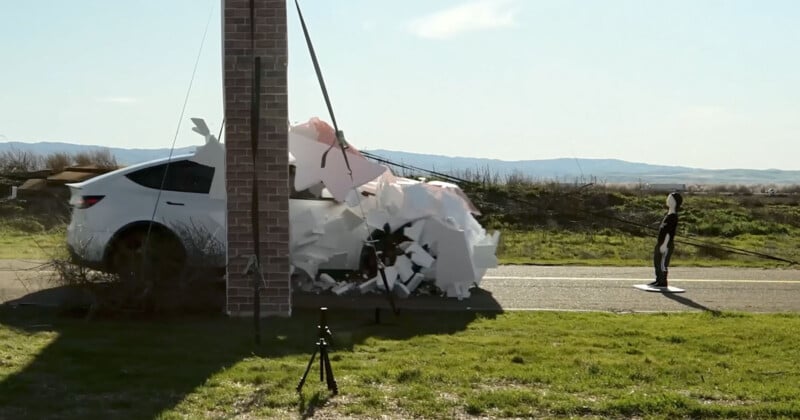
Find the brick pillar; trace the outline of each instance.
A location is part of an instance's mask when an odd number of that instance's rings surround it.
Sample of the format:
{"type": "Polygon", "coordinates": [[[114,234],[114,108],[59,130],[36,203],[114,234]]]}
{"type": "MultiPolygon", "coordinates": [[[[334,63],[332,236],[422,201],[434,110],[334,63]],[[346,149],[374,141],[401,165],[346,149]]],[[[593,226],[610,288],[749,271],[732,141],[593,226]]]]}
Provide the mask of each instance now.
{"type": "MultiPolygon", "coordinates": [[[[261,315],[291,316],[291,308],[289,244],[288,131],[286,0],[255,0],[255,54],[261,57],[261,112],[256,169],[258,176],[261,268],[267,287],[261,291],[261,315]]],[[[252,162],[250,125],[253,54],[251,47],[250,0],[222,0],[224,83],[227,208],[228,267],[227,274],[227,312],[232,316],[253,316],[252,276],[243,274],[249,257],[254,253],[251,217],[252,162]]]]}

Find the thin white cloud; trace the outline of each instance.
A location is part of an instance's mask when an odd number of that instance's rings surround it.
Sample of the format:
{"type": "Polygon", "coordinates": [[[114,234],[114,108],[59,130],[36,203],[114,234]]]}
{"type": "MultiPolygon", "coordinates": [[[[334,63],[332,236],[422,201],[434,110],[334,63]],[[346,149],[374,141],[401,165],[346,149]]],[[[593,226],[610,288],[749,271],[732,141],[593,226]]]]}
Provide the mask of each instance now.
{"type": "Polygon", "coordinates": [[[139,100],[133,97],[115,96],[117,97],[109,97],[95,98],[96,102],[104,103],[127,104],[136,102],[139,100]]]}
{"type": "Polygon", "coordinates": [[[418,18],[411,22],[409,26],[411,33],[422,38],[435,39],[442,39],[451,38],[463,33],[480,30],[508,27],[515,25],[515,10],[511,7],[515,0],[474,0],[460,5],[418,18]]]}

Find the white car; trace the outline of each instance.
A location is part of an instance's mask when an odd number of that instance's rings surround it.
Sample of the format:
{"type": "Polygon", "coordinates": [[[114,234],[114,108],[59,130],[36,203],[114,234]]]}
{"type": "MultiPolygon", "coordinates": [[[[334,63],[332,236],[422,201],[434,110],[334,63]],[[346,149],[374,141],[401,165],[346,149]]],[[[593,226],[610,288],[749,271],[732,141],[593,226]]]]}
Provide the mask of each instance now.
{"type": "MultiPolygon", "coordinates": [[[[146,257],[155,264],[178,266],[188,261],[197,266],[224,269],[226,258],[226,199],[213,197],[210,192],[214,177],[219,175],[216,168],[193,161],[194,154],[186,154],[152,161],[123,168],[80,183],[68,184],[71,194],[72,218],[67,230],[67,244],[73,259],[88,267],[111,272],[123,272],[137,269],[136,264],[141,264],[146,239],[152,254],[146,257]]],[[[307,191],[301,192],[293,191],[290,201],[290,215],[304,215],[306,210],[323,213],[341,206],[330,198],[319,198],[307,191]]],[[[344,269],[357,267],[338,267],[344,269]]]]}
{"type": "MultiPolygon", "coordinates": [[[[495,252],[500,233],[488,235],[473,216],[480,213],[455,184],[419,181],[394,176],[388,168],[365,159],[352,145],[346,150],[353,175],[346,173],[342,153],[329,153],[325,167],[320,166],[321,156],[330,150],[332,129],[317,118],[289,129],[290,195],[289,203],[290,233],[290,256],[292,267],[315,279],[320,269],[355,271],[366,268],[372,276],[376,269],[375,258],[365,258],[372,232],[381,232],[380,246],[393,246],[382,256],[391,288],[397,284],[406,296],[424,280],[432,280],[450,296],[465,297],[469,288],[479,283],[487,268],[496,266],[495,252]],[[388,230],[392,237],[389,241],[383,233],[388,230]]],[[[206,137],[206,143],[191,154],[156,160],[123,168],[80,183],[67,184],[71,191],[72,218],[67,231],[67,245],[74,259],[86,266],[114,273],[131,274],[147,266],[173,272],[184,267],[209,267],[224,270],[227,259],[227,197],[225,187],[225,148],[209,131],[202,120],[194,119],[196,131],[206,137]]]]}
{"type": "MultiPolygon", "coordinates": [[[[190,160],[193,155],[182,155],[167,159],[161,159],[120,169],[80,183],[67,184],[71,191],[70,204],[73,208],[71,221],[67,229],[67,245],[74,259],[92,268],[115,272],[135,269],[144,250],[145,241],[157,245],[162,252],[155,253],[148,258],[158,258],[166,248],[171,248],[170,259],[183,264],[192,246],[180,233],[188,233],[192,230],[205,233],[204,243],[195,244],[201,248],[217,247],[225,241],[225,200],[210,198],[209,193],[216,169],[190,160]]],[[[220,255],[210,255],[211,265],[225,266],[220,261],[224,249],[215,249],[220,255]]]]}

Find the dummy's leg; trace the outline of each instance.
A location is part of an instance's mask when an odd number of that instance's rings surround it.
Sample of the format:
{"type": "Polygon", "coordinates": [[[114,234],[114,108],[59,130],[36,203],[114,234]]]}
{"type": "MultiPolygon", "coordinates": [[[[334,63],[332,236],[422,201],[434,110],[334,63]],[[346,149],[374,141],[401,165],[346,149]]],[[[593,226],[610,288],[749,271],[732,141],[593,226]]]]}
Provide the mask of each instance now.
{"type": "Polygon", "coordinates": [[[667,280],[670,261],[674,248],[674,246],[668,246],[666,253],[663,254],[662,267],[661,267],[663,272],[661,280],[658,285],[660,287],[668,287],[668,280],[667,280]]]}
{"type": "Polygon", "coordinates": [[[656,286],[660,284],[662,278],[665,274],[662,269],[663,256],[658,245],[656,245],[653,252],[653,263],[655,274],[655,280],[648,285],[652,286],[656,286]]]}

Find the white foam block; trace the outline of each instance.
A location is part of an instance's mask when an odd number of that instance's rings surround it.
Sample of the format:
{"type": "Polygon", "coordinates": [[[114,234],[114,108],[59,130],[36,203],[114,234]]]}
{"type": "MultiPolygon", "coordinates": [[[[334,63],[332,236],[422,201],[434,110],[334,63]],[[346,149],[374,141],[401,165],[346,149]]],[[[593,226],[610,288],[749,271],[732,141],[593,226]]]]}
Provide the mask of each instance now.
{"type": "Polygon", "coordinates": [[[438,213],[438,203],[431,191],[422,184],[413,184],[404,188],[405,198],[403,205],[402,213],[407,217],[411,219],[433,216],[438,213]]]}
{"type": "Polygon", "coordinates": [[[425,276],[419,273],[417,273],[406,283],[406,287],[409,292],[412,292],[417,289],[417,288],[423,280],[424,280],[425,276]]]}
{"type": "Polygon", "coordinates": [[[338,147],[332,127],[320,120],[312,120],[307,123],[291,127],[289,131],[289,150],[296,159],[295,189],[300,190],[308,188],[322,181],[337,201],[344,201],[349,191],[376,178],[386,171],[386,167],[368,160],[353,147],[347,149],[349,169],[346,165],[341,151],[338,147]],[[320,165],[322,157],[327,151],[325,168],[320,165]],[[333,142],[334,148],[329,147],[333,142]]]}
{"type": "Polygon", "coordinates": [[[330,275],[326,273],[321,273],[316,281],[316,285],[326,290],[331,288],[335,286],[336,282],[330,275]]]}
{"type": "MultiPolygon", "coordinates": [[[[389,291],[393,289],[398,275],[397,269],[393,266],[388,266],[384,268],[384,272],[388,286],[389,291]]],[[[377,275],[374,279],[376,283],[376,287],[380,290],[387,290],[384,286],[383,279],[379,271],[377,275]]]]}
{"type": "Polygon", "coordinates": [[[419,241],[420,237],[425,225],[425,219],[414,222],[410,227],[405,227],[403,233],[406,237],[415,242],[419,241]]]}
{"type": "Polygon", "coordinates": [[[373,278],[363,283],[358,286],[359,289],[362,294],[366,293],[374,289],[376,285],[376,278],[373,278]]]}
{"type": "Polygon", "coordinates": [[[338,296],[340,296],[352,290],[355,285],[354,283],[352,283],[346,282],[342,284],[337,286],[332,289],[332,292],[338,296]]]}
{"type": "Polygon", "coordinates": [[[404,255],[399,255],[396,259],[394,266],[398,272],[399,278],[401,282],[406,282],[414,275],[412,262],[409,258],[404,255]]]}
{"type": "Polygon", "coordinates": [[[407,287],[403,284],[399,282],[397,284],[396,282],[393,291],[395,294],[401,298],[407,298],[410,296],[410,292],[407,287]]]}
{"type": "Polygon", "coordinates": [[[377,209],[371,210],[367,213],[366,221],[369,226],[374,229],[383,229],[385,225],[389,222],[390,217],[387,211],[382,209],[377,209]]]}
{"type": "Polygon", "coordinates": [[[428,268],[433,264],[434,258],[423,249],[422,247],[415,243],[413,243],[405,248],[405,252],[413,262],[420,266],[428,268]]]}
{"type": "MultiPolygon", "coordinates": [[[[440,247],[436,262],[436,286],[443,290],[450,290],[450,285],[461,285],[468,289],[474,283],[476,276],[471,258],[469,246],[466,239],[464,231],[455,228],[447,224],[438,221],[430,228],[434,228],[441,244],[448,244],[440,247]]],[[[463,295],[461,287],[456,289],[456,296],[463,295]]]]}

